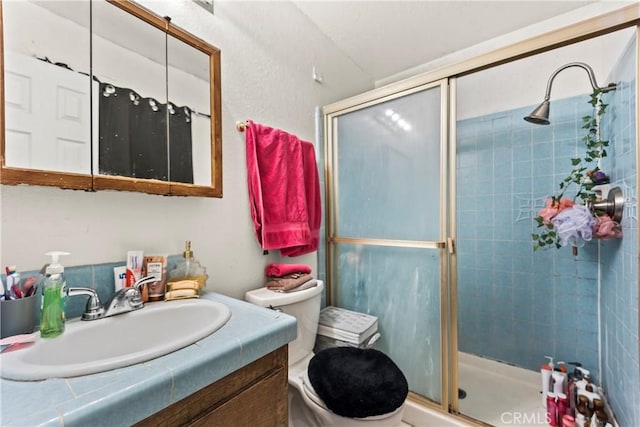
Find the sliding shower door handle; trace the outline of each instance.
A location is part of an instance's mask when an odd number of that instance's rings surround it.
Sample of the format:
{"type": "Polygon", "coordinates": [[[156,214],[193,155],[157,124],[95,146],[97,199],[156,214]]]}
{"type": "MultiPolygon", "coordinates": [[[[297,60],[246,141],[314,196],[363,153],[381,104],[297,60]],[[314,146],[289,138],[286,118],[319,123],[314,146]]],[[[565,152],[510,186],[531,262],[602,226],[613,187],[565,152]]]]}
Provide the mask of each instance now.
{"type": "Polygon", "coordinates": [[[420,248],[429,249],[444,249],[447,245],[447,241],[421,241],[405,240],[383,239],[361,238],[339,237],[335,236],[333,237],[329,237],[329,243],[347,244],[390,247],[420,248]]]}
{"type": "Polygon", "coordinates": [[[456,253],[455,241],[453,238],[449,237],[447,239],[447,245],[449,253],[450,254],[452,255],[456,253]]]}

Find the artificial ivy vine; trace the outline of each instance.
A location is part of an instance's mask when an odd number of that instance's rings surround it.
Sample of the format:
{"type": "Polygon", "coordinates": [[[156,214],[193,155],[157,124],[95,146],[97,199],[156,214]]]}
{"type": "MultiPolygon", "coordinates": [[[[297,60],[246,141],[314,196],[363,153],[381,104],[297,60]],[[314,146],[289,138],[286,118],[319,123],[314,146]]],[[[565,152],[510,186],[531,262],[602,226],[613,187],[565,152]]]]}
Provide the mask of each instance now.
{"type": "MultiPolygon", "coordinates": [[[[608,141],[600,140],[600,122],[608,106],[602,99],[602,89],[596,88],[591,94],[589,102],[593,107],[593,114],[582,117],[583,124],[582,128],[587,132],[582,139],[586,149],[584,156],[571,159],[572,170],[559,184],[560,192],[556,195],[552,195],[550,199],[550,207],[560,210],[562,199],[567,191],[574,183],[577,187],[577,191],[572,199],[573,203],[579,198],[584,203],[595,200],[596,195],[592,190],[594,184],[594,177],[601,173],[599,167],[599,160],[607,156],[606,147],[610,146],[608,141]],[[595,166],[591,165],[596,162],[595,166]]],[[[545,221],[539,214],[535,219],[538,228],[543,229],[539,232],[531,235],[534,242],[534,250],[555,246],[557,248],[561,247],[559,236],[553,224],[545,221]]]]}

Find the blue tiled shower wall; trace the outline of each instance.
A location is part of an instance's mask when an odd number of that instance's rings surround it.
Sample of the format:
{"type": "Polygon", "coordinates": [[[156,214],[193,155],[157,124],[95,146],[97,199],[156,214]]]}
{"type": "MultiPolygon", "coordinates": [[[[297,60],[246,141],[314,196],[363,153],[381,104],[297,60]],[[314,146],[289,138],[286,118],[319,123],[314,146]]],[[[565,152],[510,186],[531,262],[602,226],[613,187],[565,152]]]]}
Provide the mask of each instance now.
{"type": "Polygon", "coordinates": [[[610,106],[602,125],[602,137],[611,141],[609,155],[602,163],[602,168],[610,175],[613,185],[622,186],[627,203],[622,224],[624,236],[621,240],[590,242],[574,257],[568,247],[534,252],[531,236],[537,229],[533,220],[545,199],[558,192],[558,184],[571,170],[571,158],[582,154],[582,116],[592,113],[588,95],[552,101],[549,127],[532,125],[521,119],[535,107],[530,106],[460,121],[457,125],[457,160],[458,326],[460,350],[537,371],[546,354],[555,357],[556,361],[580,361],[604,387],[620,425],[635,425],[640,418],[640,383],[638,363],[638,309],[637,236],[635,56],[631,48],[617,65],[609,80],[618,82],[618,89],[604,96],[610,106]],[[598,309],[601,313],[601,348],[598,344],[598,309]]]}
{"type": "Polygon", "coordinates": [[[640,373],[638,347],[638,273],[637,174],[636,130],[637,110],[635,73],[636,69],[635,43],[631,43],[626,52],[615,66],[610,80],[618,82],[618,89],[611,95],[610,112],[603,123],[604,131],[609,138],[613,147],[611,154],[603,163],[604,168],[610,171],[615,185],[620,186],[627,202],[622,221],[624,237],[621,241],[611,242],[601,253],[601,272],[602,364],[603,383],[613,410],[621,426],[636,425],[640,422],[640,373]]]}
{"type": "Polygon", "coordinates": [[[533,107],[529,106],[461,121],[457,125],[457,209],[459,350],[537,370],[549,355],[560,361],[580,361],[597,376],[598,358],[597,313],[598,264],[597,245],[586,245],[575,258],[569,248],[534,252],[531,235],[536,229],[534,218],[545,201],[571,169],[571,158],[577,156],[582,133],[581,117],[591,113],[587,95],[553,101],[550,126],[535,126],[522,119],[533,107]]]}
{"type": "MultiPolygon", "coordinates": [[[[126,261],[78,266],[65,266],[65,275],[67,287],[88,287],[96,290],[100,299],[103,303],[110,300],[113,296],[115,292],[114,281],[114,267],[122,266],[126,265],[126,261]]],[[[67,319],[78,317],[82,315],[87,300],[87,296],[74,296],[67,299],[65,312],[67,319]]],[[[167,257],[167,272],[174,268],[182,259],[182,255],[172,255],[167,257]]],[[[20,271],[21,277],[21,282],[32,276],[39,277],[39,271],[20,271]]],[[[36,310],[35,326],[39,325],[40,319],[40,311],[36,310]]],[[[37,307],[40,307],[40,302],[42,293],[40,288],[37,294],[37,307]]],[[[6,284],[6,275],[2,274],[0,278],[6,284]]]]}

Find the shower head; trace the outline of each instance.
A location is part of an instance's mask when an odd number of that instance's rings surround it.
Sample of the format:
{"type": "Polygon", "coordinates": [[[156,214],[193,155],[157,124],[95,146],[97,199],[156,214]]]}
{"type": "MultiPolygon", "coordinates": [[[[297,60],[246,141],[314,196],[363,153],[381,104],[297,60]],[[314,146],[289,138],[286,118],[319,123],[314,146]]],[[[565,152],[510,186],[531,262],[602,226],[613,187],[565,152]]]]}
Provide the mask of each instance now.
{"type": "Polygon", "coordinates": [[[603,92],[606,92],[617,89],[615,83],[605,87],[599,87],[596,81],[595,75],[592,69],[588,64],[580,62],[573,62],[564,65],[554,71],[548,81],[544,101],[528,115],[523,119],[526,121],[534,124],[545,125],[549,125],[550,95],[553,81],[557,74],[563,70],[572,67],[578,67],[584,69],[588,74],[591,85],[594,90],[598,89],[603,92]]]}
{"type": "Polygon", "coordinates": [[[531,123],[541,125],[550,125],[549,116],[550,104],[549,100],[545,99],[540,105],[531,112],[528,116],[524,117],[524,120],[531,123]]]}

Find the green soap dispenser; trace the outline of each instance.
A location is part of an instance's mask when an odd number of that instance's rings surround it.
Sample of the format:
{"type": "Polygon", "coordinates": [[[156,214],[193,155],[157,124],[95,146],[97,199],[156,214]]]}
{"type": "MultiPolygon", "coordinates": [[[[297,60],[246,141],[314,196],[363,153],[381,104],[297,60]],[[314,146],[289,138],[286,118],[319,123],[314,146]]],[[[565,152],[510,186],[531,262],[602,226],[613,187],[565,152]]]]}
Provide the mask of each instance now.
{"type": "Polygon", "coordinates": [[[66,252],[55,251],[46,253],[46,255],[51,256],[52,261],[46,268],[46,273],[44,281],[41,311],[40,333],[42,338],[54,338],[62,334],[65,329],[65,303],[66,281],[64,275],[64,268],[59,262],[59,256],[64,255],[70,255],[66,252]]]}

